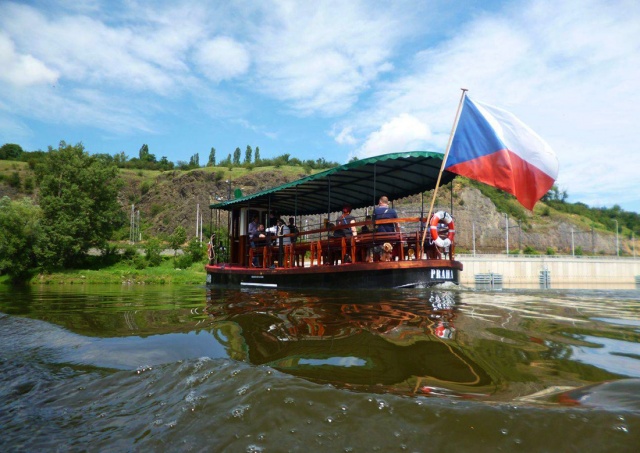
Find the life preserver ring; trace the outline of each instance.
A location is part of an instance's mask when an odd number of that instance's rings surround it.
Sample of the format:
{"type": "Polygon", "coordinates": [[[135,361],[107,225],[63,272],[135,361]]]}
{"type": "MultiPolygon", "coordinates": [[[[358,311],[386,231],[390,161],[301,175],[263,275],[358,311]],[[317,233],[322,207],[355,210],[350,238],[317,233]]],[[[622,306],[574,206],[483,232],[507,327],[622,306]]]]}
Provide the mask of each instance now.
{"type": "Polygon", "coordinates": [[[450,214],[444,211],[437,211],[432,217],[430,221],[430,233],[432,241],[436,241],[439,237],[438,230],[438,224],[443,223],[447,224],[449,230],[447,238],[453,243],[454,238],[455,234],[455,227],[453,219],[450,214]]]}

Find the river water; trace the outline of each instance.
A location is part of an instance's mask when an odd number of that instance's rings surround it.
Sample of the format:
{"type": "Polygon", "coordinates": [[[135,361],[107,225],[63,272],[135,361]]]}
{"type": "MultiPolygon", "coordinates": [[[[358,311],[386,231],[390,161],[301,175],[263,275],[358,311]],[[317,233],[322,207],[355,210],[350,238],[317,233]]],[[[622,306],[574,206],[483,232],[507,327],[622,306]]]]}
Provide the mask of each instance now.
{"type": "Polygon", "coordinates": [[[0,289],[0,442],[7,451],[228,451],[232,452],[505,451],[638,451],[640,440],[640,292],[636,290],[519,290],[486,291],[452,288],[375,291],[301,291],[212,289],[183,286],[61,286],[0,289]]]}

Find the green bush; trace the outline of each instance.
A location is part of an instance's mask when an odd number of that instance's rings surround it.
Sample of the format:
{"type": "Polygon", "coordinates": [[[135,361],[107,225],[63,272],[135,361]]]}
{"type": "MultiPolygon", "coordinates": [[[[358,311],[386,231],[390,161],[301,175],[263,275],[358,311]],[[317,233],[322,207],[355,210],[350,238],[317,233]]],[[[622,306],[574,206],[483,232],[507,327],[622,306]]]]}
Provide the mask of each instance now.
{"type": "Polygon", "coordinates": [[[183,254],[176,258],[174,262],[174,268],[185,269],[189,268],[193,263],[192,258],[189,254],[183,254]]]}
{"type": "Polygon", "coordinates": [[[553,247],[548,247],[546,251],[546,255],[552,256],[555,255],[555,251],[553,247]]]}
{"type": "Polygon", "coordinates": [[[147,268],[149,264],[145,258],[146,257],[144,257],[140,255],[136,255],[133,259],[133,264],[135,268],[135,269],[140,270],[147,268]]]}
{"type": "Polygon", "coordinates": [[[145,256],[149,266],[158,266],[162,262],[162,258],[160,254],[162,250],[162,242],[157,238],[152,238],[147,241],[145,247],[145,256]]]}
{"type": "Polygon", "coordinates": [[[144,180],[146,181],[143,181],[140,187],[141,194],[144,195],[148,192],[153,185],[153,182],[148,180],[144,180]]]}
{"type": "Polygon", "coordinates": [[[122,249],[121,256],[121,260],[126,261],[132,261],[139,255],[136,247],[130,244],[126,244],[122,249]]]}
{"type": "Polygon", "coordinates": [[[185,250],[185,255],[189,255],[192,263],[206,262],[207,257],[206,250],[206,244],[200,243],[198,239],[194,237],[194,238],[190,240],[185,250]]]}
{"type": "Polygon", "coordinates": [[[14,171],[9,177],[8,176],[7,182],[10,186],[16,188],[20,188],[21,184],[21,179],[19,173],[14,171]]]}
{"type": "Polygon", "coordinates": [[[537,255],[539,254],[537,250],[530,246],[526,246],[523,251],[524,254],[527,255],[537,255]]]}
{"type": "Polygon", "coordinates": [[[33,177],[26,177],[24,183],[24,189],[27,194],[32,194],[35,186],[33,177]]]}

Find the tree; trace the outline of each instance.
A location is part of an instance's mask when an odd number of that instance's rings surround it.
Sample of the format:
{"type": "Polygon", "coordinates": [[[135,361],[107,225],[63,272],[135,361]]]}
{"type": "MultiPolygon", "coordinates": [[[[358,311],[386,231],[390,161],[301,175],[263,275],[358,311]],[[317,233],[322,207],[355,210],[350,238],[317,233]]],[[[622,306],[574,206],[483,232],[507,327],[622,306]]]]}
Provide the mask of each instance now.
{"type": "Polygon", "coordinates": [[[214,147],[212,147],[209,155],[209,159],[207,165],[208,166],[215,166],[216,164],[216,154],[215,156],[216,151],[214,147]]]}
{"type": "Polygon", "coordinates": [[[192,168],[199,168],[199,153],[195,153],[190,159],[189,166],[192,168]]]}
{"type": "Polygon", "coordinates": [[[127,162],[128,161],[128,157],[122,150],[121,152],[114,155],[114,162],[119,168],[123,168],[127,162]]]}
{"type": "Polygon", "coordinates": [[[40,204],[43,214],[42,229],[48,239],[41,250],[41,259],[45,267],[70,266],[82,259],[91,247],[104,249],[113,232],[124,223],[124,214],[117,200],[118,191],[122,184],[116,166],[88,154],[81,143],[74,146],[68,145],[63,140],[57,149],[50,148],[43,162],[36,167],[36,177],[40,187],[40,204]]]}
{"type": "Polygon", "coordinates": [[[234,165],[238,165],[240,164],[241,152],[240,148],[238,147],[234,150],[233,163],[234,165]]]}
{"type": "Polygon", "coordinates": [[[175,264],[178,248],[179,250],[186,240],[187,236],[185,228],[181,226],[177,226],[172,234],[168,238],[169,247],[174,250],[174,264],[175,264]]]}
{"type": "Polygon", "coordinates": [[[22,156],[23,150],[20,145],[7,143],[0,147],[0,160],[18,160],[22,156]]]}
{"type": "Polygon", "coordinates": [[[254,162],[257,164],[259,164],[261,159],[260,156],[260,151],[259,147],[256,147],[255,151],[254,162]]]}
{"type": "Polygon", "coordinates": [[[250,145],[247,145],[247,147],[245,153],[245,159],[244,163],[246,164],[250,164],[251,162],[253,151],[250,145]]]}
{"type": "Polygon", "coordinates": [[[39,207],[33,203],[30,198],[25,198],[19,201],[12,201],[6,196],[0,199],[0,238],[0,273],[7,273],[13,282],[20,282],[26,280],[31,272],[38,267],[37,252],[39,245],[43,240],[40,224],[42,213],[39,207]]]}

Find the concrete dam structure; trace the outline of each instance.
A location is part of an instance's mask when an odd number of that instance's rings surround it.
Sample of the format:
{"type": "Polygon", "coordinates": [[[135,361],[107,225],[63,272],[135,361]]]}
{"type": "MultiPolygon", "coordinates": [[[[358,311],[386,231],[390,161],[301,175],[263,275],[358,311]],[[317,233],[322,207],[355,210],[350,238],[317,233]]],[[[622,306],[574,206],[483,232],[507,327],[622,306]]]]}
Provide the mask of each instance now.
{"type": "Polygon", "coordinates": [[[551,278],[552,286],[561,287],[576,287],[615,286],[621,288],[633,288],[640,277],[640,259],[633,257],[615,257],[542,255],[538,256],[526,255],[503,255],[497,254],[483,255],[457,254],[456,259],[462,262],[464,266],[460,279],[460,284],[472,286],[476,281],[476,274],[499,274],[502,278],[502,282],[505,286],[514,285],[538,285],[542,274],[551,278]]]}

